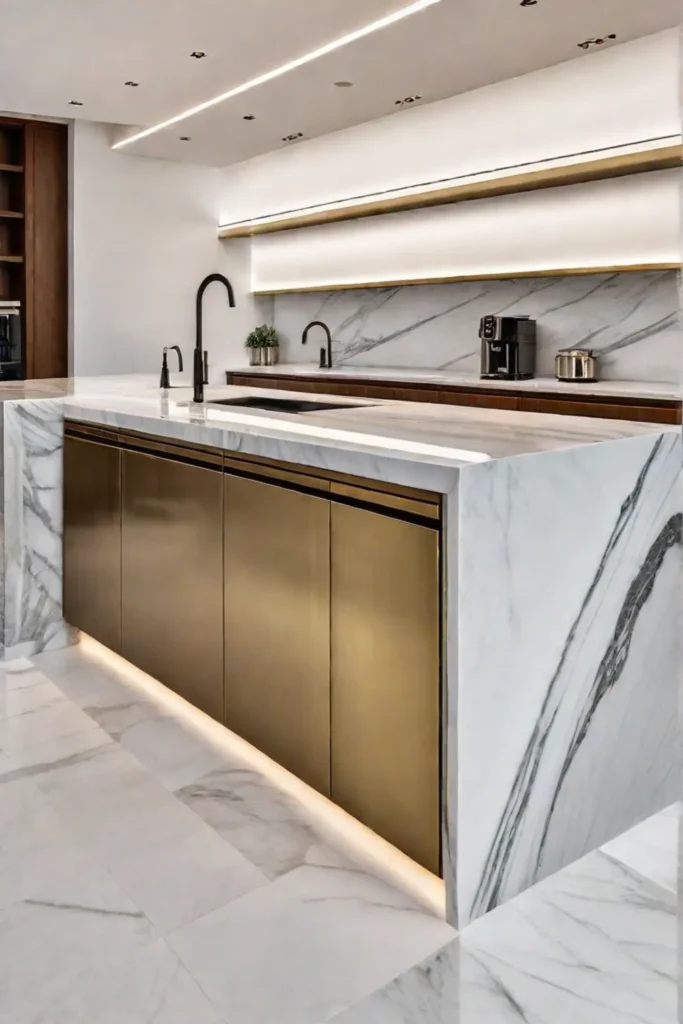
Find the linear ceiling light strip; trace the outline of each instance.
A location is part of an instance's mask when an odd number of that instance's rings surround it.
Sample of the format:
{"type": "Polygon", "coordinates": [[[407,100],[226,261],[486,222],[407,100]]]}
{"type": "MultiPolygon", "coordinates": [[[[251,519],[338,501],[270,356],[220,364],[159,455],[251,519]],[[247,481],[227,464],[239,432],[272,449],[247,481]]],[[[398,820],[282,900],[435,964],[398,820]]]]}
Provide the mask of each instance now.
{"type": "Polygon", "coordinates": [[[114,144],[113,149],[118,149],[151,135],[198,114],[219,104],[299,68],[364,37],[388,27],[441,1],[439,0],[415,0],[417,1],[338,39],[244,83],[211,99],[186,110],[175,116],[125,138],[114,144]]]}

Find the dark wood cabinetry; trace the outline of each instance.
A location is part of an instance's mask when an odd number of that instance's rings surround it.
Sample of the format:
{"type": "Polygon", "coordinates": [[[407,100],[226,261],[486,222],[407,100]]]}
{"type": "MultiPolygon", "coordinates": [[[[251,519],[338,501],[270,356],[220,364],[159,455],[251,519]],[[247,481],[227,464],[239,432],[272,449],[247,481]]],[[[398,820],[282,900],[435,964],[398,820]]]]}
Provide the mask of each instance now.
{"type": "Polygon", "coordinates": [[[269,388],[347,396],[358,399],[382,399],[406,402],[410,401],[517,411],[675,424],[681,424],[681,401],[673,398],[651,399],[622,396],[609,397],[582,393],[580,383],[573,392],[539,393],[524,389],[523,382],[509,385],[503,394],[500,389],[462,385],[444,385],[421,382],[395,381],[388,379],[358,377],[351,379],[331,373],[321,376],[288,375],[284,369],[279,373],[266,375],[244,371],[226,371],[226,383],[239,386],[269,388]]]}
{"type": "Polygon", "coordinates": [[[21,302],[23,350],[0,362],[0,379],[33,378],[64,376],[68,374],[68,127],[61,124],[5,118],[0,118],[0,299],[21,302]]]}

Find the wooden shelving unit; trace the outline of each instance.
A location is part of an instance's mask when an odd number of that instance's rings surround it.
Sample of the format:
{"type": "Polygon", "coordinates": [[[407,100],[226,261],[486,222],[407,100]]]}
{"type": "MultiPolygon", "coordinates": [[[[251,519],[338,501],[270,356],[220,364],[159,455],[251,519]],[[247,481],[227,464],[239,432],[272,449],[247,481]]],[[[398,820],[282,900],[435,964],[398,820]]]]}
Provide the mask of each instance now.
{"type": "MultiPolygon", "coordinates": [[[[26,378],[60,376],[66,375],[68,366],[68,184],[67,125],[0,117],[0,300],[21,303],[22,334],[21,375],[26,378]]],[[[0,366],[0,380],[8,368],[0,366]]]]}

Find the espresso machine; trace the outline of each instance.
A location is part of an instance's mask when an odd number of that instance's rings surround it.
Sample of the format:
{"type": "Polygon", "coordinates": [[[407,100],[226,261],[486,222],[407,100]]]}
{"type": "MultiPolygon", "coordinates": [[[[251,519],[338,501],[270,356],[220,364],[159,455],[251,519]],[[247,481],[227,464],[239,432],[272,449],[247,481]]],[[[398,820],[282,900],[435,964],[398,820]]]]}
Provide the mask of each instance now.
{"type": "Polygon", "coordinates": [[[504,380],[523,380],[533,378],[535,374],[536,356],[536,321],[527,316],[508,316],[486,315],[481,320],[479,334],[481,341],[481,379],[504,380]]]}

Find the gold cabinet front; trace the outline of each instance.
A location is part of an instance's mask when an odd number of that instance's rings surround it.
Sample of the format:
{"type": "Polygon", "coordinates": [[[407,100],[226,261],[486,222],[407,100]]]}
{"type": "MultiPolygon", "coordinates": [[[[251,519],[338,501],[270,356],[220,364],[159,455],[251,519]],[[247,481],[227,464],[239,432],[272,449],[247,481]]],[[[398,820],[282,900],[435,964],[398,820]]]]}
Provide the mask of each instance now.
{"type": "Polygon", "coordinates": [[[124,451],[122,473],[122,650],[123,656],[220,722],[223,718],[223,654],[222,479],[220,468],[200,466],[133,451],[124,451]]]}
{"type": "Polygon", "coordinates": [[[350,505],[333,504],[331,510],[331,796],[336,803],[434,873],[440,872],[440,778],[439,535],[436,529],[350,505]]]}
{"type": "Polygon", "coordinates": [[[329,594],[329,502],[326,498],[258,480],[226,474],[224,486],[225,531],[224,536],[225,582],[225,725],[322,793],[329,794],[330,741],[329,672],[330,617],[329,594]]]}
{"type": "Polygon", "coordinates": [[[64,618],[116,652],[121,651],[121,539],[120,476],[121,454],[118,448],[67,435],[64,440],[64,618]]]}

